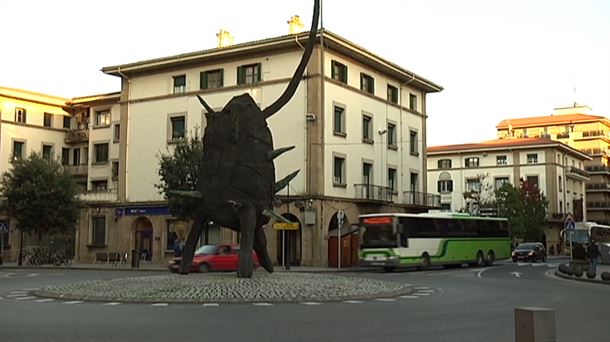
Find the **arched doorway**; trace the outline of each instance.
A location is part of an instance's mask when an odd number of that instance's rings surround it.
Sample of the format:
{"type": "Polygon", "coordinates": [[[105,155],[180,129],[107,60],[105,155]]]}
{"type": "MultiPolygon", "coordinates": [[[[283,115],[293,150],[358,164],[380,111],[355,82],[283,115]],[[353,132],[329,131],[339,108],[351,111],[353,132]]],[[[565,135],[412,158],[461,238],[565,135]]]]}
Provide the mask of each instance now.
{"type": "Polygon", "coordinates": [[[153,227],[151,222],[145,217],[141,217],[136,220],[135,225],[135,249],[140,251],[141,260],[145,260],[149,261],[152,260],[153,250],[153,227]]]}
{"type": "Polygon", "coordinates": [[[339,267],[339,241],[341,248],[340,258],[341,262],[340,267],[352,267],[358,265],[358,257],[359,243],[358,226],[354,224],[350,224],[349,220],[347,216],[344,217],[341,229],[338,229],[338,216],[336,212],[332,217],[329,224],[328,245],[328,267],[339,267]]]}
{"type": "Polygon", "coordinates": [[[283,261],[292,266],[299,266],[301,263],[301,229],[302,225],[296,216],[290,213],[285,213],[281,215],[290,221],[299,223],[299,226],[297,230],[289,230],[277,231],[277,238],[276,242],[277,250],[277,261],[279,265],[285,265],[283,261]],[[286,241],[287,252],[284,248],[284,241],[286,241]],[[284,256],[283,252],[286,252],[286,256],[284,256]]]}

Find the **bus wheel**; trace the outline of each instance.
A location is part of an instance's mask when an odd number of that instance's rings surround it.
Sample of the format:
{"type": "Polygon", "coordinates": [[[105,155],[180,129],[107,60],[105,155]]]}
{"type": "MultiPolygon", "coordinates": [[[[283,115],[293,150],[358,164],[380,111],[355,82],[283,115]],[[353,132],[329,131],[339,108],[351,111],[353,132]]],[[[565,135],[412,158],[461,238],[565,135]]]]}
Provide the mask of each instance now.
{"type": "Polygon", "coordinates": [[[393,266],[386,266],[382,268],[385,270],[383,271],[388,272],[395,272],[393,271],[397,268],[393,266]]]}
{"type": "Polygon", "coordinates": [[[492,266],[495,261],[495,254],[492,249],[487,254],[487,256],[484,263],[485,263],[486,266],[492,266]]]}
{"type": "Polygon", "coordinates": [[[480,267],[484,265],[484,260],[483,253],[480,251],[478,251],[476,257],[475,262],[470,264],[473,267],[480,267]]]}
{"type": "Polygon", "coordinates": [[[424,253],[421,258],[420,269],[424,270],[428,268],[430,266],[431,262],[428,253],[424,253]]]}

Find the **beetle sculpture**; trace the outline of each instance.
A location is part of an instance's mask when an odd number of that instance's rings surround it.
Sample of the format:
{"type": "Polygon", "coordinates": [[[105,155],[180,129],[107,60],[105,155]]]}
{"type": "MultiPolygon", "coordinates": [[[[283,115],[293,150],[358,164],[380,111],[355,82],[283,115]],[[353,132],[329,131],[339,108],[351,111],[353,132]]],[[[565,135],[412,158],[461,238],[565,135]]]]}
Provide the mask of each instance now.
{"type": "Polygon", "coordinates": [[[223,226],[241,232],[240,244],[238,278],[251,278],[253,270],[252,250],[255,251],[262,267],[269,272],[273,272],[273,265],[266,248],[266,239],[263,226],[268,223],[270,218],[284,219],[271,211],[275,193],[287,185],[290,180],[296,176],[297,170],[276,183],[275,176],[274,158],[294,147],[274,149],[272,135],[265,120],[283,107],[294,95],[312,53],[317,31],[320,8],[320,0],[315,0],[312,24],[307,44],[300,62],[283,94],[270,106],[261,110],[249,94],[242,94],[231,99],[220,112],[216,112],[198,95],[198,99],[207,111],[206,116],[207,123],[203,137],[203,153],[197,191],[190,192],[180,191],[172,191],[175,195],[197,197],[199,205],[183,251],[180,267],[180,274],[188,274],[197,241],[201,233],[203,224],[211,220],[223,226]]]}

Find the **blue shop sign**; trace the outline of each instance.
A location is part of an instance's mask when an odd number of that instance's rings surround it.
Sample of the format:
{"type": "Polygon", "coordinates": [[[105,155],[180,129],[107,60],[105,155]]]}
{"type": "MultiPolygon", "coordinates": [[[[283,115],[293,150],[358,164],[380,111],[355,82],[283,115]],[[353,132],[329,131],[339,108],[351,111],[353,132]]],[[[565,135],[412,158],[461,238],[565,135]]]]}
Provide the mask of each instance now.
{"type": "Polygon", "coordinates": [[[169,207],[165,206],[163,207],[127,207],[123,209],[116,209],[117,216],[128,215],[126,216],[143,215],[150,215],[148,216],[157,215],[171,215],[169,207]]]}

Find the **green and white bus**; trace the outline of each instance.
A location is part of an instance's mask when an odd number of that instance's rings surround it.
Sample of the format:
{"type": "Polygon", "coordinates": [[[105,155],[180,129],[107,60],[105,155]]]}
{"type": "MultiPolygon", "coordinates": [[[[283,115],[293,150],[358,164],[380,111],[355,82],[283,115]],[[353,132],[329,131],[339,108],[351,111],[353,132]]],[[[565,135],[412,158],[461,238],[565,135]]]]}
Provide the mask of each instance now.
{"type": "Polygon", "coordinates": [[[511,243],[509,235],[508,220],[504,218],[478,217],[460,213],[431,213],[413,214],[391,213],[378,213],[359,215],[360,235],[360,266],[381,266],[387,271],[391,271],[400,266],[415,266],[424,269],[432,265],[459,266],[465,263],[475,266],[492,265],[495,260],[510,258],[511,248],[511,243]]]}

